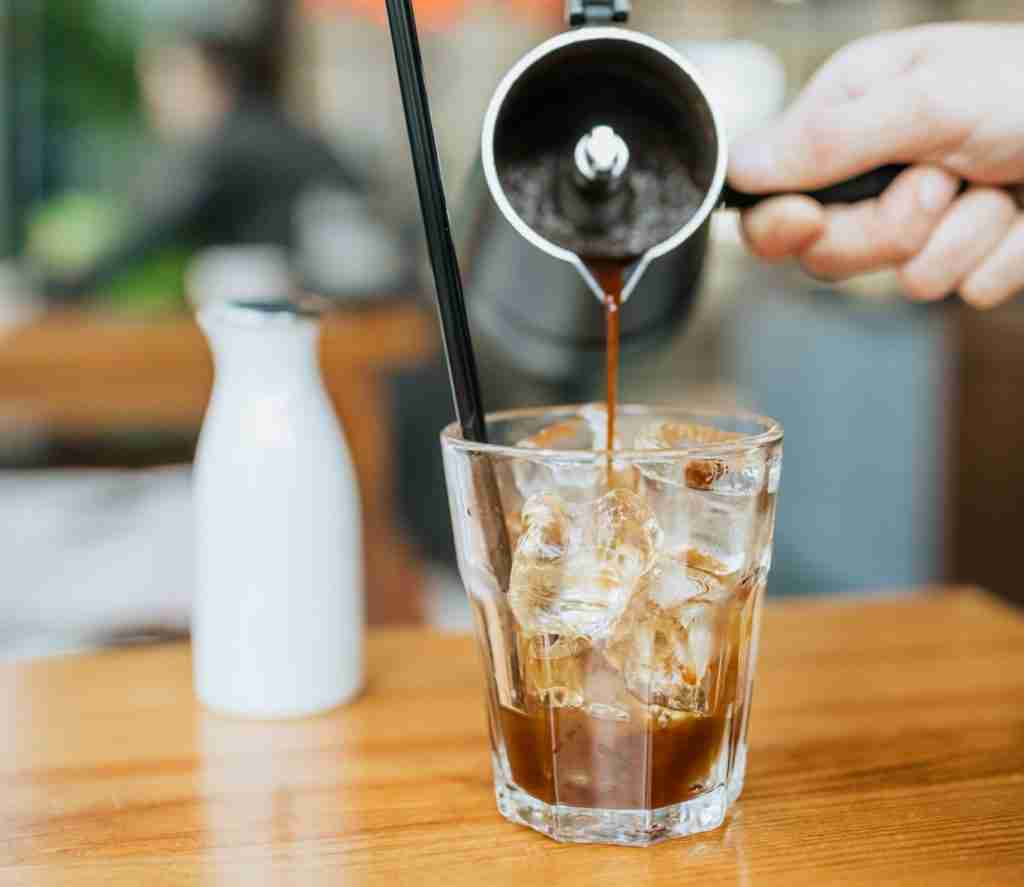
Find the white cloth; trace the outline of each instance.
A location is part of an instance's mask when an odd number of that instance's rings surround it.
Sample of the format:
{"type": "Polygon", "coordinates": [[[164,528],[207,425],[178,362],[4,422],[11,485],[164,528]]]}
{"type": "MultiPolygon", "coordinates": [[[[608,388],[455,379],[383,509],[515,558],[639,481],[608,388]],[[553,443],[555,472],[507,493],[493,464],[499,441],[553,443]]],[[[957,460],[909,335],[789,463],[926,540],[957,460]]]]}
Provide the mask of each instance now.
{"type": "Polygon", "coordinates": [[[0,472],[0,656],[22,655],[101,643],[138,633],[156,631],[178,632],[187,630],[194,582],[193,524],[190,468],[177,467],[141,472],[76,471],[0,472]]]}

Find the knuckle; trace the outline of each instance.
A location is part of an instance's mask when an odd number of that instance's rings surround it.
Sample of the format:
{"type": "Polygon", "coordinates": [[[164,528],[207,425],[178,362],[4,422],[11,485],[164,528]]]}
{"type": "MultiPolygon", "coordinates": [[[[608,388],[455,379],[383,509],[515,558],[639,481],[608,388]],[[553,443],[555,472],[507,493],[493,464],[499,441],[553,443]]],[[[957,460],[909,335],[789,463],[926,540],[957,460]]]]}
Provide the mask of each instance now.
{"type": "Polygon", "coordinates": [[[872,208],[871,218],[872,222],[869,232],[872,241],[880,245],[878,252],[885,255],[892,263],[901,263],[910,259],[920,251],[931,232],[933,225],[925,226],[925,217],[918,213],[909,224],[904,207],[890,203],[883,199],[872,208]]]}
{"type": "Polygon", "coordinates": [[[913,226],[905,225],[891,228],[889,237],[890,253],[894,262],[904,262],[909,260],[919,252],[927,240],[927,233],[923,233],[913,226]]]}
{"type": "Polygon", "coordinates": [[[911,116],[910,124],[919,131],[926,132],[933,130],[935,126],[941,124],[939,104],[932,90],[918,79],[909,82],[906,87],[909,91],[909,105],[911,116]]]}
{"type": "MultiPolygon", "coordinates": [[[[908,103],[909,111],[908,127],[917,132],[926,133],[940,144],[949,144],[954,128],[948,105],[948,88],[937,82],[930,76],[922,72],[917,76],[907,79],[905,88],[909,91],[908,103]]],[[[959,142],[959,137],[953,141],[959,142]]]]}
{"type": "Polygon", "coordinates": [[[903,263],[909,261],[921,251],[926,245],[937,224],[925,225],[920,222],[916,224],[893,225],[889,229],[889,241],[894,263],[903,263]]]}

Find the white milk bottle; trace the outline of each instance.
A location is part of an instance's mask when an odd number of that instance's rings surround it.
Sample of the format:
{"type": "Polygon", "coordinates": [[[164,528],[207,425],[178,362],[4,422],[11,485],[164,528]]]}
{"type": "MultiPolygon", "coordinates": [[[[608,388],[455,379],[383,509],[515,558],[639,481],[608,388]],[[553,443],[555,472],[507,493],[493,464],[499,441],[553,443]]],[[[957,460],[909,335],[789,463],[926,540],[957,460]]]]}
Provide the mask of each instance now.
{"type": "Polygon", "coordinates": [[[361,518],[357,484],[344,436],[322,382],[317,355],[318,316],[287,301],[265,302],[226,301],[204,306],[198,317],[212,348],[217,376],[197,451],[194,479],[197,534],[197,584],[192,626],[195,690],[201,702],[216,711],[259,718],[299,717],[327,710],[350,700],[362,687],[364,618],[361,518]]]}

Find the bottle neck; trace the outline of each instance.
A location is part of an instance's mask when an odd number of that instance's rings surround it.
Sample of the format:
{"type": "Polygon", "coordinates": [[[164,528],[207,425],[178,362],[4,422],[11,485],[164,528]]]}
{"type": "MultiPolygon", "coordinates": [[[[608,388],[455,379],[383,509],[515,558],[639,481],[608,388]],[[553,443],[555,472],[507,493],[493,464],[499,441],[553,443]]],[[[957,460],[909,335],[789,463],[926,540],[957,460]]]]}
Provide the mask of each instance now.
{"type": "Polygon", "coordinates": [[[200,312],[199,320],[210,344],[214,360],[218,385],[243,384],[276,389],[292,389],[319,382],[318,344],[319,328],[316,318],[293,313],[266,314],[228,305],[218,305],[200,312]]]}

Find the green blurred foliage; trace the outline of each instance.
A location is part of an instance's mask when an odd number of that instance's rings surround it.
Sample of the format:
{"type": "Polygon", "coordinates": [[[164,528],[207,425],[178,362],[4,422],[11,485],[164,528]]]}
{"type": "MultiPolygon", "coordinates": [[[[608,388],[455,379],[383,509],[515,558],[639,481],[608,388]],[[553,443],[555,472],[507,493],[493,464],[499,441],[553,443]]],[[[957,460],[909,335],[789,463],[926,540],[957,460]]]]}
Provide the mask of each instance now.
{"type": "Polygon", "coordinates": [[[112,245],[126,228],[123,214],[111,200],[101,195],[78,192],[70,192],[53,199],[32,211],[29,216],[27,230],[26,254],[32,261],[61,274],[73,274],[86,268],[106,249],[112,245]]]}
{"type": "MultiPolygon", "coordinates": [[[[130,221],[114,202],[102,195],[72,192],[54,199],[32,212],[29,218],[26,255],[36,265],[61,274],[73,274],[87,267],[104,251],[116,243],[130,221]]],[[[185,308],[185,273],[191,252],[183,247],[171,247],[160,251],[119,276],[92,297],[92,304],[123,313],[156,314],[185,308]]]]}
{"type": "Polygon", "coordinates": [[[43,19],[48,70],[52,73],[47,88],[47,105],[52,118],[67,126],[138,122],[140,99],[135,67],[139,35],[126,18],[123,27],[112,27],[111,4],[102,0],[45,0],[43,19]]]}
{"type": "MultiPolygon", "coordinates": [[[[87,128],[142,129],[141,102],[136,69],[138,47],[143,37],[140,14],[132,14],[132,4],[110,0],[21,0],[35,7],[44,33],[45,63],[48,74],[45,94],[46,114],[50,124],[66,132],[87,128]]],[[[84,268],[115,243],[131,222],[115,200],[105,194],[76,191],[58,195],[29,212],[24,253],[37,265],[58,273],[73,273],[84,268]]],[[[120,276],[92,298],[92,304],[117,311],[151,314],[184,308],[184,276],[190,253],[184,246],[162,250],[120,276]]]]}
{"type": "Polygon", "coordinates": [[[185,276],[187,267],[192,255],[191,251],[182,247],[161,250],[135,268],[120,275],[95,297],[95,305],[122,313],[155,315],[187,309],[185,294],[185,276]]]}

